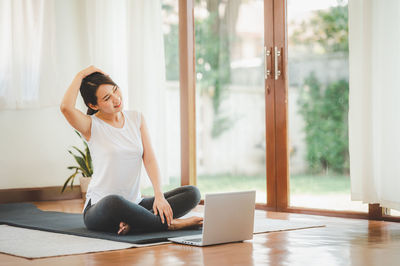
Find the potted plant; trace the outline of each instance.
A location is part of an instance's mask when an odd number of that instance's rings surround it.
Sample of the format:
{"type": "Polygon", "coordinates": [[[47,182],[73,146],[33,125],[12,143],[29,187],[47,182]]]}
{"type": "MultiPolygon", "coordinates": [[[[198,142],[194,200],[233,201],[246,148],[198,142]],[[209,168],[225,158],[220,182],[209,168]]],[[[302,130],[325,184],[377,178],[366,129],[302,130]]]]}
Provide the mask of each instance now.
{"type": "Polygon", "coordinates": [[[83,199],[86,200],[86,194],[88,186],[90,182],[93,171],[92,162],[90,152],[87,143],[83,139],[83,138],[79,132],[75,130],[76,134],[81,138],[85,146],[85,150],[84,152],[77,148],[76,146],[71,146],[80,153],[80,156],[74,154],[71,150],[67,150],[75,159],[79,166],[70,166],[66,168],[70,169],[74,169],[75,171],[72,175],[67,178],[62,189],[61,194],[66,188],[69,182],[73,190],[73,184],[76,176],[81,172],[80,180],[80,184],[82,196],[83,199]]]}

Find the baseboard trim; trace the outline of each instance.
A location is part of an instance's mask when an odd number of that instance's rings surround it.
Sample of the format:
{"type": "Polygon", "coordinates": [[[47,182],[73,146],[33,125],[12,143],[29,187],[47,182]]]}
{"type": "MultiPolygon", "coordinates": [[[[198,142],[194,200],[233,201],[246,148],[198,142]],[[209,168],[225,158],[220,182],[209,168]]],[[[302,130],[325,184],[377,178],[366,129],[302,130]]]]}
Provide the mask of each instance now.
{"type": "Polygon", "coordinates": [[[77,199],[82,198],[81,193],[80,186],[79,185],[75,186],[74,185],[72,190],[69,186],[62,194],[61,192],[62,186],[46,187],[26,188],[4,189],[0,189],[0,203],[26,202],[29,201],[49,201],[60,200],[77,199]]]}

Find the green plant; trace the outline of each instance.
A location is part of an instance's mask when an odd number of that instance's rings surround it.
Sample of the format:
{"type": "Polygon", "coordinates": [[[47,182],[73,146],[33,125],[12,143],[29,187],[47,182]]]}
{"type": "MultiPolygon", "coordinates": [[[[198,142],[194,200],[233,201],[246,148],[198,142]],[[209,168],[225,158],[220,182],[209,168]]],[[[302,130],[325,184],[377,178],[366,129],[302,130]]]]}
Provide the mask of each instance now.
{"type": "Polygon", "coordinates": [[[76,134],[81,138],[85,146],[85,152],[82,151],[75,146],[71,146],[79,152],[81,156],[75,155],[71,150],[67,150],[75,159],[79,166],[70,166],[66,168],[71,169],[75,169],[75,172],[70,176],[68,178],[65,182],[61,192],[64,192],[69,182],[71,183],[71,189],[73,189],[73,184],[75,177],[78,173],[80,173],[85,177],[91,177],[93,173],[93,170],[91,157],[90,152],[88,146],[79,132],[75,130],[76,134]]]}
{"type": "Polygon", "coordinates": [[[290,43],[297,45],[305,45],[314,50],[319,48],[322,49],[322,53],[332,53],[341,52],[348,53],[348,5],[342,0],[337,0],[338,5],[325,10],[319,10],[315,11],[311,14],[311,18],[302,22],[299,28],[294,31],[289,38],[290,43]]]}
{"type": "Polygon", "coordinates": [[[211,97],[214,114],[211,135],[213,138],[217,138],[234,125],[234,121],[227,115],[222,112],[221,107],[222,102],[228,97],[228,85],[230,81],[230,58],[229,39],[227,31],[222,29],[222,22],[217,12],[212,12],[207,18],[195,20],[196,60],[196,65],[197,81],[196,85],[201,95],[207,95],[211,97]]]}
{"type": "Polygon", "coordinates": [[[348,137],[348,123],[347,119],[348,109],[348,94],[349,88],[348,81],[344,80],[335,81],[328,84],[325,88],[318,80],[313,72],[305,80],[304,86],[300,90],[300,96],[298,102],[300,109],[300,113],[303,117],[305,122],[305,127],[307,150],[307,160],[309,168],[313,173],[317,173],[326,172],[330,169],[339,174],[347,174],[349,170],[348,137]]]}
{"type": "MultiPolygon", "coordinates": [[[[196,90],[203,96],[207,96],[212,100],[213,114],[212,128],[210,133],[212,138],[217,138],[234,126],[235,120],[225,113],[222,107],[222,103],[229,96],[230,68],[230,44],[233,40],[234,36],[235,27],[229,27],[228,22],[235,26],[238,17],[241,1],[230,1],[224,2],[219,0],[217,1],[207,1],[206,7],[209,14],[206,18],[195,17],[195,28],[196,85],[196,90]],[[222,5],[225,10],[224,15],[219,15],[222,5]]],[[[167,80],[179,80],[179,31],[178,24],[168,24],[168,33],[164,34],[165,53],[166,61],[166,74],[167,80]]],[[[162,7],[167,17],[170,16],[177,18],[178,15],[173,5],[166,3],[162,7]]],[[[196,6],[201,6],[205,1],[196,0],[196,6]]]]}

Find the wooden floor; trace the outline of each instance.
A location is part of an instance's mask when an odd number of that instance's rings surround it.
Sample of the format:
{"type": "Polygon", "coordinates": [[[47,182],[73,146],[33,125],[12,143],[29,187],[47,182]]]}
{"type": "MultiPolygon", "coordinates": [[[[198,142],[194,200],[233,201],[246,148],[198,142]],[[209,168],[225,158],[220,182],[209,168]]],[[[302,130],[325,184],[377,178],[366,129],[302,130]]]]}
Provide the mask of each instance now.
{"type": "MultiPolygon", "coordinates": [[[[327,227],[279,232],[255,235],[253,240],[240,243],[227,244],[201,248],[174,244],[170,244],[151,247],[124,249],[126,250],[92,253],[30,260],[0,253],[0,265],[54,265],[58,266],[67,265],[178,265],[320,265],[324,266],[333,265],[400,265],[400,223],[361,220],[272,212],[256,211],[257,216],[279,219],[287,219],[295,221],[313,221],[323,222],[327,227]]],[[[81,212],[84,203],[80,200],[67,200],[63,201],[43,202],[34,202],[40,209],[76,213],[81,212]]],[[[203,206],[199,206],[197,211],[201,211],[203,206]]]]}

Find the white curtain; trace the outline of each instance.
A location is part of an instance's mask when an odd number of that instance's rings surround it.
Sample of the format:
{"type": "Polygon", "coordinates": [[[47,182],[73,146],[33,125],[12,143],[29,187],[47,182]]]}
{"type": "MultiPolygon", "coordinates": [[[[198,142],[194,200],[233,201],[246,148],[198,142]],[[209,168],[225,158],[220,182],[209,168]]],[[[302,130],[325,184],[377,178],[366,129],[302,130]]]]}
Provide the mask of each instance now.
{"type": "Polygon", "coordinates": [[[55,25],[54,20],[55,8],[53,0],[0,0],[0,109],[14,109],[37,108],[57,105],[59,101],[59,95],[56,90],[58,84],[58,80],[56,67],[55,34],[55,25]]]}
{"type": "MultiPolygon", "coordinates": [[[[77,61],[74,65],[83,64],[82,68],[93,64],[109,73],[112,79],[121,87],[124,98],[125,109],[133,109],[141,111],[144,115],[150,131],[150,135],[160,166],[164,183],[168,183],[168,175],[166,149],[166,141],[165,78],[165,63],[162,24],[161,0],[103,0],[67,1],[45,0],[0,0],[0,109],[15,109],[54,107],[58,107],[67,87],[60,82],[68,73],[61,73],[63,69],[71,69],[63,59],[69,55],[77,61]],[[63,32],[56,32],[57,24],[62,28],[67,24],[71,31],[66,36],[74,38],[69,46],[63,32]],[[56,9],[59,13],[61,7],[68,9],[70,15],[56,19],[56,9]],[[80,28],[73,32],[76,26],[80,28]]],[[[74,75],[82,69],[75,69],[74,75]]],[[[146,171],[142,170],[143,175],[146,176],[146,171]]]]}
{"type": "Polygon", "coordinates": [[[352,200],[360,200],[366,203],[379,203],[384,207],[400,210],[400,55],[399,51],[400,43],[400,1],[396,0],[377,1],[373,0],[349,0],[349,48],[350,80],[349,109],[349,140],[350,162],[351,188],[352,200]]]}
{"type": "MultiPolygon", "coordinates": [[[[86,8],[88,36],[88,49],[91,63],[110,74],[111,78],[121,87],[124,99],[125,109],[139,110],[144,114],[150,133],[151,140],[159,163],[162,175],[163,183],[168,183],[168,178],[166,141],[165,79],[165,63],[160,0],[112,0],[86,0],[86,8]]],[[[141,178],[149,185],[148,178],[141,178]]],[[[146,172],[143,167],[142,174],[146,177],[146,172]]]]}

